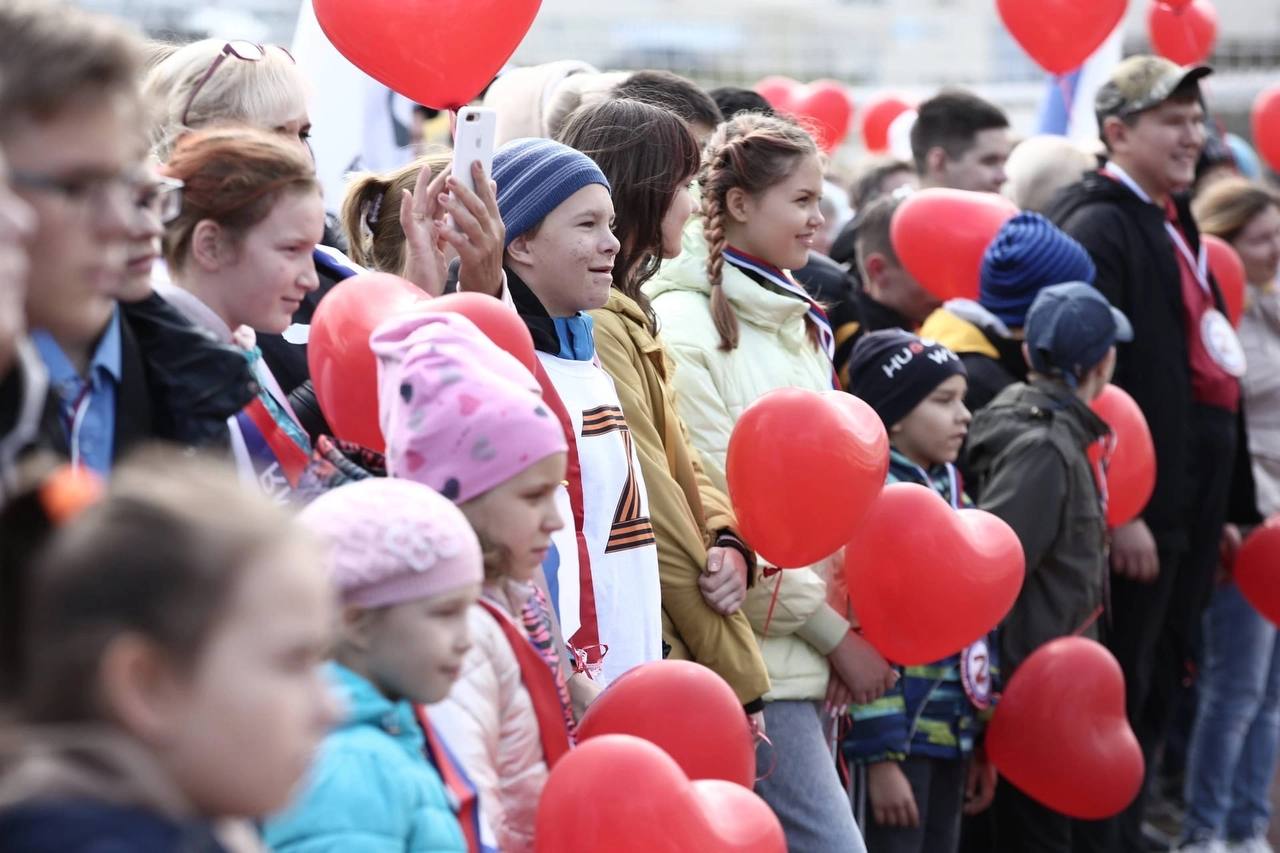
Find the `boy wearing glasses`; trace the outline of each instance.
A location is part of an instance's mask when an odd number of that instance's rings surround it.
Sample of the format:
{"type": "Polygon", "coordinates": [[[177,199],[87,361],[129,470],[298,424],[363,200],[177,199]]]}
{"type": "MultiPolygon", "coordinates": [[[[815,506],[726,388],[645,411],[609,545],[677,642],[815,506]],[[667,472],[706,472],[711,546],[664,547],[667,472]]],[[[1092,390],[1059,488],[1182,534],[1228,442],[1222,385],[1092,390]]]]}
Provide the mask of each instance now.
{"type": "Polygon", "coordinates": [[[225,440],[225,413],[192,409],[200,401],[182,388],[214,378],[216,400],[243,402],[248,399],[247,371],[207,346],[181,318],[147,302],[136,315],[117,304],[126,280],[130,245],[147,226],[141,219],[154,204],[140,172],[144,118],[137,83],[141,71],[140,46],[128,31],[106,18],[56,4],[17,0],[0,5],[0,77],[7,83],[0,97],[0,140],[16,193],[35,211],[37,223],[31,238],[26,314],[32,341],[49,375],[50,399],[40,437],[78,464],[106,474],[117,457],[134,443],[153,437],[181,438],[189,431],[206,441],[225,440]],[[160,355],[162,348],[166,355],[186,354],[175,364],[160,355]],[[190,373],[196,365],[214,376],[190,373]]]}

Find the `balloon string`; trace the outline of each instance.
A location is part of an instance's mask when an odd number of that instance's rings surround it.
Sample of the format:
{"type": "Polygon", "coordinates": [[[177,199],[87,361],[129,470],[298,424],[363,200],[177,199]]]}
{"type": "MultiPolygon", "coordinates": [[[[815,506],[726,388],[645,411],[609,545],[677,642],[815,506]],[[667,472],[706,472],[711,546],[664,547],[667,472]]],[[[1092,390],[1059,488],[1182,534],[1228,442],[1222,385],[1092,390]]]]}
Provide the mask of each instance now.
{"type": "Polygon", "coordinates": [[[1055,81],[1057,84],[1060,96],[1063,102],[1064,111],[1069,123],[1073,109],[1074,93],[1071,85],[1066,75],[1055,75],[1055,81]]]}
{"type": "Polygon", "coordinates": [[[1100,604],[1085,621],[1070,635],[1076,637],[1080,636],[1096,623],[1105,610],[1100,604]]]}
{"type": "Polygon", "coordinates": [[[770,566],[765,568],[763,572],[763,577],[767,578],[774,574],[778,575],[778,581],[774,588],[764,624],[761,633],[762,639],[767,638],[769,629],[779,597],[783,570],[777,567],[770,566]]]}
{"type": "Polygon", "coordinates": [[[757,783],[764,781],[771,777],[772,773],[776,771],[778,764],[778,756],[777,751],[772,742],[765,733],[757,731],[755,733],[757,744],[762,743],[767,745],[770,758],[769,768],[762,775],[758,776],[755,781],[757,783]]]}

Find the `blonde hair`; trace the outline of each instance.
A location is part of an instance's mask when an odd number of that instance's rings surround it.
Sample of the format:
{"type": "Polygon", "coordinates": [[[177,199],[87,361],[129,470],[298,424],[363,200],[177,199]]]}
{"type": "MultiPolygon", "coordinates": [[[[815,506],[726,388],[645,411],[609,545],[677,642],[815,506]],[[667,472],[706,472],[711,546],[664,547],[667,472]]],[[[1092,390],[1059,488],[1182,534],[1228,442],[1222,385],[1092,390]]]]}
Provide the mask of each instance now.
{"type": "Polygon", "coordinates": [[[279,46],[265,45],[261,59],[249,61],[230,56],[225,58],[211,76],[205,77],[228,43],[215,39],[204,39],[176,49],[150,67],[143,81],[144,93],[158,104],[158,119],[152,132],[152,151],[160,160],[167,160],[177,139],[189,131],[218,124],[245,124],[264,130],[275,130],[271,125],[283,115],[294,115],[306,109],[306,82],[288,52],[279,46]],[[192,93],[198,84],[199,88],[192,101],[192,93]]]}
{"type": "Polygon", "coordinates": [[[1280,197],[1265,186],[1240,177],[1227,177],[1212,184],[1194,201],[1192,207],[1194,216],[1201,231],[1218,237],[1229,242],[1234,241],[1254,218],[1271,206],[1280,207],[1280,197]]]}
{"type": "Polygon", "coordinates": [[[405,238],[399,219],[404,192],[413,189],[423,168],[427,169],[434,177],[451,163],[451,153],[444,150],[426,154],[396,170],[380,173],[366,172],[355,174],[349,179],[340,218],[349,246],[348,255],[359,265],[378,271],[400,274],[404,267],[405,238]]]}
{"type": "MultiPolygon", "coordinates": [[[[798,125],[786,119],[748,112],[740,114],[720,125],[707,143],[703,164],[699,177],[705,238],[709,247],[707,269],[711,292],[710,303],[712,318],[721,340],[720,349],[730,352],[738,347],[740,325],[722,288],[723,252],[726,246],[726,196],[731,189],[738,188],[755,197],[788,178],[805,156],[817,156],[818,151],[812,137],[798,125]]],[[[817,329],[810,325],[810,340],[817,342],[817,329]]]]}

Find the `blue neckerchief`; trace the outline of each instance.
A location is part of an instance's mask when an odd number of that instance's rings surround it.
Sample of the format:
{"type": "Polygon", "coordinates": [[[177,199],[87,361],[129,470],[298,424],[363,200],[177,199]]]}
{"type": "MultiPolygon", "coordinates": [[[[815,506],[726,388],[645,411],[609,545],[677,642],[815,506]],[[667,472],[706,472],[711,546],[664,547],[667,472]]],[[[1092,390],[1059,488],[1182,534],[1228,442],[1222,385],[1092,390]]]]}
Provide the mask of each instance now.
{"type": "Polygon", "coordinates": [[[573,316],[565,318],[553,318],[554,326],[561,347],[557,355],[561,358],[582,361],[592,361],[595,355],[593,332],[593,322],[590,316],[583,311],[573,316]]]}

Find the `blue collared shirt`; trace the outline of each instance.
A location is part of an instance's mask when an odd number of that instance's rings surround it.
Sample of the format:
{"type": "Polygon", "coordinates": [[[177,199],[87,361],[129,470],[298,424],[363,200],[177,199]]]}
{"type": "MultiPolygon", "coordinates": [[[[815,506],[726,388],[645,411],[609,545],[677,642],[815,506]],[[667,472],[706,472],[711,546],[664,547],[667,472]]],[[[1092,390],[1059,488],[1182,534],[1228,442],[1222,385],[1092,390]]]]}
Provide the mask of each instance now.
{"type": "Polygon", "coordinates": [[[49,374],[50,388],[58,398],[60,419],[66,434],[73,464],[83,465],[103,475],[108,474],[113,463],[117,388],[122,376],[122,346],[120,313],[117,306],[96,348],[88,368],[87,378],[80,375],[52,336],[44,330],[34,330],[31,337],[49,374]]]}

